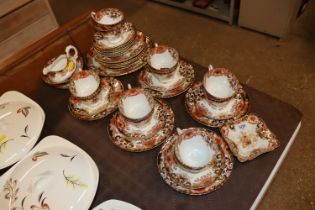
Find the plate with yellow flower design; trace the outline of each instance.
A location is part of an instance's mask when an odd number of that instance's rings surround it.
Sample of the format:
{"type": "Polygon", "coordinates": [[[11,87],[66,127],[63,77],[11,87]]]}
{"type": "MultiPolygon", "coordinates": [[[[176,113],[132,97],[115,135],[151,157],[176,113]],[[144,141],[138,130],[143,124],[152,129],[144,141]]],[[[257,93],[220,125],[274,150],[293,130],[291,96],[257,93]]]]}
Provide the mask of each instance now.
{"type": "Polygon", "coordinates": [[[29,98],[22,94],[18,92],[14,91],[10,91],[3,94],[0,98],[0,169],[5,168],[13,164],[18,161],[23,157],[30,151],[37,141],[39,137],[44,124],[45,118],[44,112],[40,106],[29,98]]]}
{"type": "Polygon", "coordinates": [[[89,209],[95,195],[97,189],[99,177],[99,172],[95,163],[88,154],[78,147],[62,138],[57,136],[48,136],[41,141],[39,145],[35,148],[17,164],[2,177],[0,181],[0,209],[20,209],[41,210],[60,209],[69,210],[73,209],[80,210],[84,210],[89,209]]]}

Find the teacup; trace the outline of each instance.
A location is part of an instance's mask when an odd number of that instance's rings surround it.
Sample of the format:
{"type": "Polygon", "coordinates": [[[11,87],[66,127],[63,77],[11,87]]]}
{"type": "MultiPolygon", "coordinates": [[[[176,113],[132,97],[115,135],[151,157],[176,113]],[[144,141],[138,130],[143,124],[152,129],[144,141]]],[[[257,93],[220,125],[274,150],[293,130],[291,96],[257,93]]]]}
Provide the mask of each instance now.
{"type": "Polygon", "coordinates": [[[82,99],[90,99],[94,97],[100,90],[100,83],[101,83],[100,79],[98,75],[95,71],[89,70],[85,70],[78,72],[74,73],[70,80],[69,87],[69,89],[72,95],[77,98],[82,99]]]}
{"type": "Polygon", "coordinates": [[[181,166],[188,170],[193,172],[197,172],[208,166],[212,162],[214,153],[210,146],[209,142],[206,138],[206,136],[202,135],[197,129],[193,128],[189,128],[184,130],[176,129],[179,136],[177,142],[176,140],[174,152],[175,158],[181,166]]]}
{"type": "Polygon", "coordinates": [[[44,79],[47,83],[54,84],[59,84],[66,83],[70,78],[75,71],[78,70],[78,71],[82,69],[83,62],[82,61],[78,54],[78,50],[73,46],[72,45],[68,45],[65,49],[65,54],[62,54],[55,58],[51,59],[43,69],[42,74],[44,79]]]}
{"type": "Polygon", "coordinates": [[[204,75],[203,80],[203,86],[207,97],[210,101],[215,102],[225,102],[229,100],[235,96],[238,92],[240,88],[240,85],[238,80],[235,75],[232,74],[228,69],[222,68],[214,68],[213,69],[211,65],[209,65],[208,72],[204,75]]]}
{"type": "Polygon", "coordinates": [[[179,55],[177,51],[175,49],[165,45],[161,45],[155,44],[155,46],[149,50],[149,52],[147,58],[148,67],[147,70],[151,72],[155,77],[161,81],[171,78],[174,74],[176,69],[177,69],[179,61],[179,55]]]}
{"type": "Polygon", "coordinates": [[[100,31],[109,31],[118,30],[121,26],[123,22],[124,18],[124,15],[122,11],[118,9],[114,8],[108,8],[104,9],[99,10],[101,11],[95,12],[91,12],[91,17],[93,21],[95,28],[100,31]]]}
{"type": "Polygon", "coordinates": [[[120,112],[125,118],[131,122],[136,123],[140,123],[140,122],[144,123],[149,120],[153,112],[155,104],[154,98],[151,95],[151,94],[142,88],[131,88],[130,84],[128,84],[128,90],[125,91],[122,96],[118,104],[118,108],[120,112]]]}

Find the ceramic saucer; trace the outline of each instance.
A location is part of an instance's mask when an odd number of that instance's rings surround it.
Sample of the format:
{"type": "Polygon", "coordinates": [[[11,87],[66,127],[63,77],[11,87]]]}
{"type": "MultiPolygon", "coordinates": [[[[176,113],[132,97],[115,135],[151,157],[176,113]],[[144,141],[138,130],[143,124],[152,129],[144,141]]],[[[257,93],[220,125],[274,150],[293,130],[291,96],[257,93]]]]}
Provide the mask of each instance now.
{"type": "Polygon", "coordinates": [[[117,105],[121,95],[123,91],[123,86],[119,80],[112,78],[103,78],[101,81],[101,89],[99,93],[94,98],[86,100],[81,100],[71,96],[69,100],[69,109],[71,114],[75,117],[79,119],[86,120],[97,120],[105,117],[117,109],[117,105]]]}
{"type": "Polygon", "coordinates": [[[152,127],[152,123],[146,124],[142,127],[144,131],[145,135],[140,133],[141,129],[134,126],[121,124],[119,119],[120,115],[118,112],[115,113],[110,121],[108,129],[112,142],[117,146],[124,150],[135,152],[140,152],[152,149],[160,144],[172,133],[174,125],[174,114],[172,110],[168,105],[161,101],[156,100],[157,105],[155,112],[153,116],[153,121],[158,120],[152,127]],[[155,133],[149,134],[148,130],[155,133]],[[127,131],[129,135],[125,134],[127,131]],[[146,136],[149,135],[149,138],[146,136]]]}
{"type": "Polygon", "coordinates": [[[157,159],[158,167],[160,173],[165,182],[169,185],[175,190],[179,192],[191,195],[200,195],[209,193],[219,188],[227,181],[231,174],[233,167],[233,158],[229,151],[227,146],[220,136],[213,132],[203,128],[189,128],[195,130],[201,134],[203,134],[208,137],[207,140],[211,146],[214,155],[213,156],[214,158],[211,162],[211,164],[197,172],[195,171],[191,171],[183,167],[176,159],[174,154],[175,146],[176,142],[179,141],[179,137],[177,133],[175,133],[167,139],[166,143],[162,147],[157,159]]]}
{"type": "Polygon", "coordinates": [[[207,126],[214,127],[220,127],[224,124],[239,118],[247,113],[249,106],[249,100],[247,95],[243,89],[240,89],[239,91],[233,98],[226,102],[221,103],[215,102],[211,102],[206,98],[204,90],[201,82],[195,84],[190,88],[186,94],[185,98],[185,102],[188,113],[197,121],[207,126]]]}
{"type": "Polygon", "coordinates": [[[176,96],[186,91],[192,84],[194,80],[194,70],[192,66],[186,62],[182,60],[181,60],[174,74],[171,78],[164,80],[166,81],[161,81],[158,79],[149,71],[143,70],[139,75],[138,80],[141,86],[149,90],[153,96],[160,98],[168,98],[176,96]]]}

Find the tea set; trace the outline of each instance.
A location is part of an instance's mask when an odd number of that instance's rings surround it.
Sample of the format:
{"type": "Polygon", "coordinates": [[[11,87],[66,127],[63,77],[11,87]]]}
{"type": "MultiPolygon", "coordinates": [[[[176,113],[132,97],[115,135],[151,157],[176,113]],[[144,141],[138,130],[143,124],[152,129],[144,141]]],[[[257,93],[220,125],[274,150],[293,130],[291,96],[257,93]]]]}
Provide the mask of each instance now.
{"type": "Polygon", "coordinates": [[[105,117],[112,113],[108,126],[108,134],[112,142],[121,149],[132,152],[141,152],[149,150],[163,144],[158,155],[158,168],[163,180],[175,190],[186,194],[197,195],[209,193],[221,187],[230,177],[234,164],[232,154],[241,162],[251,160],[262,154],[273,150],[279,146],[279,142],[276,137],[259,117],[253,114],[247,114],[249,107],[249,99],[244,89],[234,74],[226,68],[214,68],[210,65],[202,80],[194,83],[195,73],[192,65],[181,59],[176,49],[166,45],[152,44],[151,40],[141,32],[135,29],[132,23],[124,21],[124,14],[119,9],[107,8],[91,14],[92,23],[96,31],[93,37],[93,44],[87,55],[87,66],[89,70],[82,70],[82,65],[76,49],[72,46],[66,48],[66,55],[60,55],[57,59],[50,61],[43,71],[43,78],[45,82],[57,87],[68,88],[71,94],[68,106],[71,114],[78,119],[87,120],[97,120],[105,117]],[[220,128],[221,136],[213,131],[205,128],[194,127],[173,131],[175,126],[175,116],[173,110],[164,100],[185,93],[184,101],[187,111],[194,120],[208,127],[220,128]],[[137,78],[141,87],[133,87],[129,83],[125,91],[121,82],[113,77],[129,74],[142,68],[137,78]]]}
{"type": "Polygon", "coordinates": [[[113,143],[124,150],[135,152],[139,152],[152,149],[164,142],[167,137],[172,133],[174,125],[174,114],[171,108],[164,102],[154,98],[148,91],[142,88],[133,88],[128,84],[128,89],[123,93],[118,105],[118,110],[112,117],[108,126],[109,134],[113,143]]]}
{"type": "Polygon", "coordinates": [[[194,70],[192,66],[183,60],[179,59],[179,54],[174,48],[164,45],[159,45],[156,43],[154,47],[150,49],[147,58],[147,65],[142,72],[138,75],[138,80],[141,86],[149,90],[153,96],[160,98],[168,98],[176,96],[186,91],[192,84],[194,80],[194,70]]]}
{"type": "Polygon", "coordinates": [[[79,119],[86,120],[95,120],[103,118],[111,113],[116,110],[120,97],[124,89],[122,83],[118,80],[112,77],[108,78],[102,78],[101,80],[97,73],[91,70],[85,70],[83,71],[77,72],[71,77],[69,85],[69,90],[71,94],[68,107],[71,114],[75,117],[79,119]]]}
{"type": "Polygon", "coordinates": [[[120,76],[131,73],[140,69],[146,64],[147,49],[152,45],[149,37],[145,36],[143,32],[136,30],[131,22],[125,22],[123,12],[114,8],[109,8],[91,13],[92,22],[96,31],[96,32],[93,36],[93,43],[91,48],[87,55],[89,69],[95,69],[102,76],[120,76]]]}

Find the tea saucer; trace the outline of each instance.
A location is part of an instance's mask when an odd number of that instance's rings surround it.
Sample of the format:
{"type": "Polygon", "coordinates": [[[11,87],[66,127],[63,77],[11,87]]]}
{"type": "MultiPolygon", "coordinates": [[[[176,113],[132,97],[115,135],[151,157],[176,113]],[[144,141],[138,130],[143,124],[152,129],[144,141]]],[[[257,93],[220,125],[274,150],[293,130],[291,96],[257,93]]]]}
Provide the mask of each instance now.
{"type": "Polygon", "coordinates": [[[175,142],[179,140],[177,132],[175,133],[167,139],[166,143],[162,147],[158,155],[157,161],[158,165],[159,172],[166,183],[170,186],[175,190],[179,192],[191,195],[200,195],[209,193],[218,189],[227,181],[231,174],[234,165],[233,158],[228,149],[227,145],[220,136],[213,132],[203,128],[189,128],[196,130],[200,133],[208,137],[207,140],[213,149],[215,159],[206,168],[202,169],[198,172],[189,170],[180,165],[176,159],[174,153],[175,146],[175,142]]]}
{"type": "Polygon", "coordinates": [[[249,100],[247,95],[243,89],[241,88],[237,94],[227,102],[211,102],[206,98],[204,88],[203,90],[202,82],[198,82],[191,87],[188,91],[185,97],[185,102],[188,113],[197,121],[207,126],[214,127],[220,127],[224,124],[234,120],[241,117],[247,113],[249,106],[249,100]]]}
{"type": "MultiPolygon", "coordinates": [[[[145,135],[138,134],[132,137],[128,136],[121,131],[122,127],[124,130],[124,125],[120,125],[118,120],[119,114],[118,112],[115,113],[110,121],[108,129],[109,135],[111,137],[111,141],[117,146],[124,150],[135,152],[140,152],[152,149],[161,144],[164,140],[170,136],[173,130],[174,126],[174,114],[171,108],[165,103],[161,101],[157,100],[156,116],[153,118],[157,118],[159,122],[157,122],[159,129],[148,129],[156,133],[151,134],[149,138],[145,138],[145,135]]],[[[139,132],[140,130],[139,128],[133,127],[133,131],[139,132]]],[[[146,128],[151,127],[150,125],[143,127],[146,128]]],[[[148,134],[148,132],[145,133],[148,134]]]]}
{"type": "Polygon", "coordinates": [[[71,96],[69,100],[69,104],[68,106],[71,114],[75,117],[79,119],[86,120],[97,120],[105,117],[117,109],[118,102],[123,91],[123,86],[119,80],[112,78],[103,78],[101,81],[101,89],[99,93],[95,97],[91,99],[85,100],[76,99],[75,97],[71,96]],[[87,110],[92,107],[96,110],[87,110]]]}
{"type": "Polygon", "coordinates": [[[192,84],[194,80],[194,70],[192,66],[186,62],[180,59],[179,64],[172,77],[172,78],[161,81],[157,78],[149,71],[143,70],[139,75],[138,80],[141,86],[149,90],[153,96],[160,98],[168,98],[176,96],[186,91],[192,84]]]}

